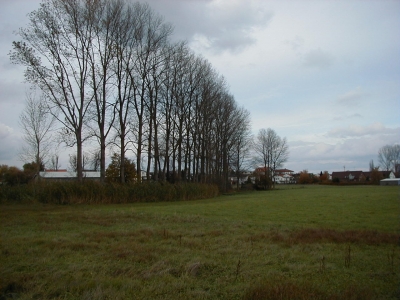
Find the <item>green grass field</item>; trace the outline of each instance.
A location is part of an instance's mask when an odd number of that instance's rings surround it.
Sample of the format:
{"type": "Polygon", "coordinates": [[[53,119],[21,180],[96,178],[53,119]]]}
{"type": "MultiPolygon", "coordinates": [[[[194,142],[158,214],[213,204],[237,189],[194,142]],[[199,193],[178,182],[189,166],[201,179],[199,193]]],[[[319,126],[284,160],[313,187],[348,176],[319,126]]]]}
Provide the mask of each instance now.
{"type": "Polygon", "coordinates": [[[107,205],[1,205],[0,299],[242,299],[400,299],[400,280],[399,221],[400,211],[398,187],[362,186],[301,186],[295,185],[267,192],[255,192],[225,196],[207,200],[180,202],[107,205]]]}

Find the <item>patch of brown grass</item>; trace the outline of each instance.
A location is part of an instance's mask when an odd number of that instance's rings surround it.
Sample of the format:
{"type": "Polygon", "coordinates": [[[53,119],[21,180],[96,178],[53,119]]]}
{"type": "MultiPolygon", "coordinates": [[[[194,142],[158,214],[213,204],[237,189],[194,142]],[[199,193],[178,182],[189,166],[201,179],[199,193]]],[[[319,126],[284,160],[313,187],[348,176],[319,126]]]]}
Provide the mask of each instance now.
{"type": "Polygon", "coordinates": [[[154,232],[150,229],[144,228],[145,229],[141,229],[129,231],[99,231],[87,233],[83,235],[90,241],[98,243],[104,242],[106,240],[120,240],[135,239],[139,241],[144,241],[149,239],[153,237],[154,236],[154,232]]]}
{"type": "Polygon", "coordinates": [[[172,267],[171,263],[168,261],[161,260],[152,265],[150,268],[142,273],[142,277],[146,279],[158,276],[169,274],[173,275],[176,274],[180,273],[180,270],[176,269],[177,268],[172,267]]]}
{"type": "Polygon", "coordinates": [[[307,228],[293,231],[286,233],[274,230],[256,235],[251,236],[249,240],[254,241],[266,239],[276,243],[295,244],[330,243],[347,244],[365,244],[370,245],[391,244],[395,245],[399,242],[400,236],[399,234],[366,230],[348,230],[342,231],[326,228],[307,228]]]}
{"type": "Polygon", "coordinates": [[[321,299],[328,300],[355,300],[360,299],[367,300],[376,298],[376,295],[369,289],[364,287],[362,288],[352,284],[348,285],[345,289],[331,292],[321,290],[305,282],[300,283],[286,278],[278,278],[269,280],[259,283],[253,285],[248,288],[243,298],[245,300],[279,300],[292,300],[290,299],[305,300],[312,299],[317,300],[321,299]]]}
{"type": "Polygon", "coordinates": [[[316,243],[326,241],[336,243],[356,243],[372,245],[387,244],[396,244],[399,239],[399,235],[391,233],[374,231],[366,230],[354,230],[338,231],[333,229],[329,229],[319,228],[317,229],[303,229],[299,231],[293,232],[290,238],[296,243],[316,243]]]}
{"type": "MultiPolygon", "coordinates": [[[[71,240],[63,239],[56,239],[47,241],[46,240],[42,247],[44,249],[48,249],[52,251],[59,250],[69,250],[74,252],[81,251],[91,251],[89,252],[95,251],[99,249],[99,246],[95,244],[91,243],[81,242],[76,242],[71,240]]],[[[43,242],[40,240],[36,242],[39,243],[43,242]]]]}
{"type": "Polygon", "coordinates": [[[218,237],[223,235],[225,233],[221,230],[212,230],[207,233],[207,234],[211,236],[212,237],[218,237]]]}

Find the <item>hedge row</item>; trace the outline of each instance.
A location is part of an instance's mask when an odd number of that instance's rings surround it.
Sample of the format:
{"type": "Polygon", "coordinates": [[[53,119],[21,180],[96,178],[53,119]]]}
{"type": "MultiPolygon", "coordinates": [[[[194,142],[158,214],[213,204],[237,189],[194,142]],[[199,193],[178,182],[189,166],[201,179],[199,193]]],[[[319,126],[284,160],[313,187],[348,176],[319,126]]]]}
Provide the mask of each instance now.
{"type": "Polygon", "coordinates": [[[41,203],[62,204],[76,204],[80,203],[85,204],[111,203],[115,204],[120,203],[149,202],[176,201],[202,199],[216,197],[219,193],[217,185],[210,185],[194,183],[186,183],[174,184],[153,182],[138,184],[129,184],[125,185],[108,183],[104,184],[92,181],[87,181],[83,183],[71,182],[37,183],[26,185],[8,186],[6,185],[0,186],[0,203],[33,203],[37,202],[41,203]]]}

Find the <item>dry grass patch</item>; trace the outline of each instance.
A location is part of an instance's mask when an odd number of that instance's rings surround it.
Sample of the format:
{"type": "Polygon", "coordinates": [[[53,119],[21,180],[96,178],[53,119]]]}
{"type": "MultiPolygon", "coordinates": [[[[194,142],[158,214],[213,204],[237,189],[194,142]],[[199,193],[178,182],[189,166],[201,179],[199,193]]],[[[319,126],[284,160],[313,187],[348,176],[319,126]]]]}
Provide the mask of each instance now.
{"type": "Polygon", "coordinates": [[[399,243],[400,239],[400,235],[394,233],[373,231],[369,230],[346,230],[342,231],[328,228],[307,228],[303,229],[295,230],[289,232],[274,230],[264,233],[253,235],[248,238],[251,242],[255,241],[268,240],[277,243],[283,243],[288,245],[301,244],[324,243],[351,244],[382,245],[381,244],[395,245],[399,243]]]}
{"type": "Polygon", "coordinates": [[[250,286],[247,290],[244,296],[243,300],[307,300],[311,299],[316,300],[362,300],[377,299],[375,294],[369,287],[361,287],[351,283],[342,290],[334,291],[330,291],[322,290],[307,282],[297,282],[288,278],[280,277],[282,278],[269,279],[250,286]]]}

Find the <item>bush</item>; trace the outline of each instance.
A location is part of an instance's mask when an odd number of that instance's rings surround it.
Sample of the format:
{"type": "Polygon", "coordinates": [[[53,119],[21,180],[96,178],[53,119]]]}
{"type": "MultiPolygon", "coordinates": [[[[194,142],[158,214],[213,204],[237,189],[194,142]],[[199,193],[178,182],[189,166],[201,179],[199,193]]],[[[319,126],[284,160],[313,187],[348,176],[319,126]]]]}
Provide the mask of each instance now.
{"type": "Polygon", "coordinates": [[[14,186],[6,185],[0,185],[0,203],[10,202],[19,203],[23,201],[24,199],[29,197],[28,193],[27,195],[27,190],[26,185],[18,185],[14,186]]]}
{"type": "Polygon", "coordinates": [[[83,183],[72,182],[43,182],[25,185],[10,186],[6,185],[0,186],[0,203],[19,203],[35,201],[41,203],[66,204],[85,203],[83,204],[110,203],[156,202],[169,201],[177,201],[210,198],[217,196],[219,192],[217,185],[210,185],[194,183],[184,183],[174,184],[153,182],[149,182],[138,184],[101,183],[92,181],[86,181],[83,183]]]}

